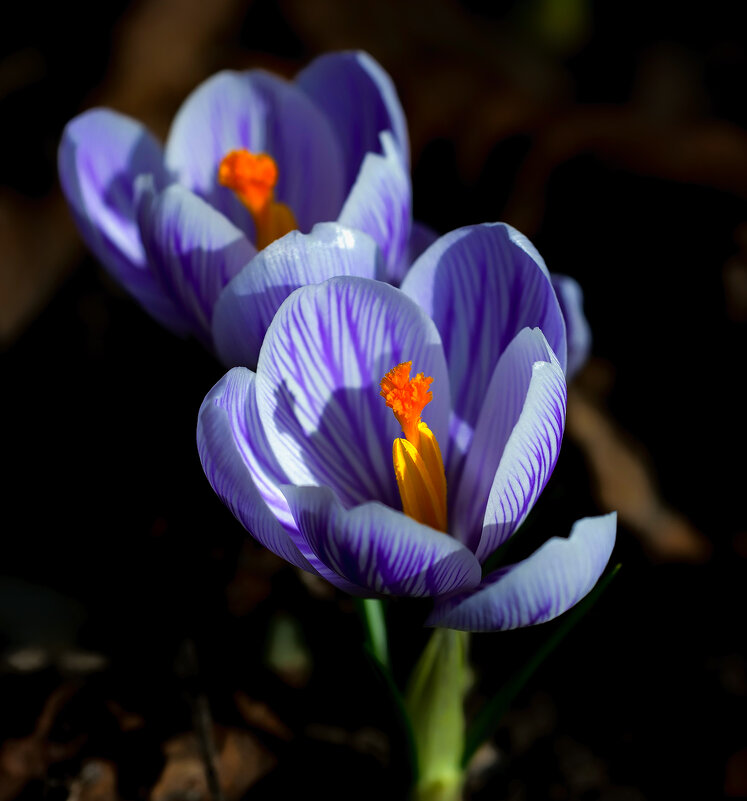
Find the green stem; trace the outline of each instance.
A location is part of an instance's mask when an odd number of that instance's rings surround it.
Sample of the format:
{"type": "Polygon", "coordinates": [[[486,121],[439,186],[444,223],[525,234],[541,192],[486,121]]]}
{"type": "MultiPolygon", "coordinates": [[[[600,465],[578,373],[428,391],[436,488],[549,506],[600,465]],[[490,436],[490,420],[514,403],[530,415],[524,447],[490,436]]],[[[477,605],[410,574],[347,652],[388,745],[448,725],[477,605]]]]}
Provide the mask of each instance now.
{"type": "Polygon", "coordinates": [[[386,622],[382,600],[374,599],[356,599],[358,609],[365,627],[366,637],[366,642],[371,652],[385,668],[390,669],[386,622]]]}
{"type": "Polygon", "coordinates": [[[467,684],[467,634],[449,629],[435,629],[411,675],[405,702],[412,723],[418,762],[418,779],[413,792],[413,801],[460,801],[464,775],[461,761],[465,737],[465,726],[463,702],[467,684]]]}

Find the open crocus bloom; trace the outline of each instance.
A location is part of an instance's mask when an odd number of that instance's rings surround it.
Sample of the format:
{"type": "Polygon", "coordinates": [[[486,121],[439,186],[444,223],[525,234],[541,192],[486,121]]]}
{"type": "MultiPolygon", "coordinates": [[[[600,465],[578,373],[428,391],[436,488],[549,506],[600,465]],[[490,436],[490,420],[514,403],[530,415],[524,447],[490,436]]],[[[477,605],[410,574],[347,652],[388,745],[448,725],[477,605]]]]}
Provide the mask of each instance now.
{"type": "MultiPolygon", "coordinates": [[[[312,250],[319,247],[339,250],[349,247],[355,234],[312,233],[315,224],[326,221],[370,235],[382,253],[378,277],[398,284],[414,253],[423,249],[428,234],[412,224],[408,140],[404,115],[389,76],[367,54],[350,52],[325,55],[315,60],[291,82],[260,70],[218,73],[190,94],[175,118],[164,149],[141,123],[108,109],[91,109],[72,120],[65,129],[57,156],[61,184],[84,240],[107,269],[159,322],[180,334],[193,334],[214,349],[214,308],[226,284],[244,268],[253,269],[258,252],[271,251],[267,260],[296,260],[282,248],[312,250]],[[283,237],[294,230],[306,236],[283,237]]],[[[328,278],[322,269],[315,280],[328,278]]],[[[265,262],[256,269],[270,269],[265,262]]]]}
{"type": "MultiPolygon", "coordinates": [[[[511,227],[498,224],[459,229],[438,240],[416,262],[399,289],[368,278],[345,276],[297,289],[283,302],[267,330],[255,372],[240,366],[229,371],[207,395],[199,413],[197,438],[202,467],[216,492],[255,538],[288,561],[358,595],[430,596],[436,600],[429,624],[474,631],[505,629],[546,621],[568,609],[592,588],[608,561],[615,539],[615,514],[577,521],[569,538],[554,537],[525,560],[482,577],[482,563],[513,534],[531,509],[555,465],[564,428],[566,399],[566,330],[560,306],[544,263],[530,243],[511,227]]],[[[372,258],[369,251],[355,251],[362,261],[372,258]]]]}

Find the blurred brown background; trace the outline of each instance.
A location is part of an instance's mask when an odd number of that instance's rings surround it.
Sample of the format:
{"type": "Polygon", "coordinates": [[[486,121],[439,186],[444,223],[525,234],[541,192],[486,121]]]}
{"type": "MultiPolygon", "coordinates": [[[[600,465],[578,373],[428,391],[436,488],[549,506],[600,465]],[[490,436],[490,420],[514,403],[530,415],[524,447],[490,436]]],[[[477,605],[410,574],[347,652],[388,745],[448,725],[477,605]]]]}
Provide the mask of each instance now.
{"type": "MultiPolygon", "coordinates": [[[[291,76],[312,57],[330,49],[365,48],[392,74],[407,115],[411,139],[416,218],[442,232],[470,222],[506,220],[530,236],[552,268],[581,282],[594,335],[593,358],[571,386],[565,449],[534,520],[532,537],[566,532],[575,517],[615,508],[621,513],[617,557],[624,569],[598,606],[522,693],[470,783],[472,798],[626,799],[747,797],[747,649],[744,620],[747,567],[743,455],[747,450],[742,382],[747,316],[747,51],[737,3],[681,4],[578,0],[501,1],[233,0],[17,6],[3,29],[0,68],[0,332],[6,474],[0,562],[0,799],[202,798],[207,791],[191,728],[195,698],[210,698],[223,787],[229,801],[324,787],[328,798],[395,796],[408,775],[400,736],[375,677],[357,652],[361,632],[347,600],[302,584],[294,573],[249,542],[209,489],[196,458],[193,424],[201,399],[222,371],[195,343],[179,341],[153,324],[84,252],[56,184],[56,148],[64,122],[91,105],[109,105],[143,120],[162,138],[180,102],[197,83],[220,68],[264,67],[291,76]]],[[[548,635],[550,624],[532,631],[474,637],[477,693],[487,695],[548,635]]],[[[419,606],[399,604],[392,636],[402,674],[422,638],[419,606]]]]}

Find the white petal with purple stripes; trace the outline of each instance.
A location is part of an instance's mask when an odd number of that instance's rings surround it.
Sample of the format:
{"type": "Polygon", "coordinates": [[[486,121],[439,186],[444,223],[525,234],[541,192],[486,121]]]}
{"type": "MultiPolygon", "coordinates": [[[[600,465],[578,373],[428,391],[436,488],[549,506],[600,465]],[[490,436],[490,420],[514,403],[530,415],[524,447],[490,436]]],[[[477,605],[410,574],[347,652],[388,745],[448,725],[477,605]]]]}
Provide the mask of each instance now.
{"type": "Polygon", "coordinates": [[[392,442],[402,431],[379,394],[381,377],[397,363],[412,360],[412,369],[433,377],[433,399],[422,415],[441,442],[445,442],[449,410],[448,377],[439,337],[432,321],[407,297],[387,284],[362,278],[342,277],[296,290],[281,306],[267,332],[257,367],[257,401],[269,443],[291,484],[331,486],[346,507],[375,499],[399,509],[400,501],[392,463],[392,442]]]}
{"type": "Polygon", "coordinates": [[[353,275],[369,278],[380,278],[382,271],[381,257],[375,242],[366,234],[346,228],[336,223],[319,223],[307,236],[295,230],[264,248],[251,263],[229,283],[218,300],[213,321],[213,337],[218,355],[225,364],[255,366],[267,329],[278,308],[291,292],[303,285],[321,282],[337,275],[353,275]]]}
{"type": "Polygon", "coordinates": [[[410,180],[390,132],[383,132],[381,136],[383,155],[368,153],[365,157],[355,183],[346,200],[338,219],[341,224],[364,231],[372,236],[382,250],[386,265],[386,280],[399,285],[404,274],[401,270],[410,237],[412,218],[412,205],[410,180]]]}
{"type": "Polygon", "coordinates": [[[441,595],[477,586],[480,579],[480,566],[473,554],[452,538],[379,503],[367,503],[347,510],[343,506],[329,487],[301,487],[286,485],[283,489],[299,530],[319,559],[338,574],[359,587],[362,594],[381,594],[416,597],[441,595]]]}
{"type": "Polygon", "coordinates": [[[477,589],[436,603],[434,610],[427,621],[429,625],[471,631],[487,631],[504,630],[546,622],[568,610],[585,596],[597,582],[609,560],[615,542],[616,528],[616,512],[602,516],[585,518],[575,523],[568,538],[553,537],[533,554],[521,562],[499,570],[487,577],[477,589]]]}
{"type": "Polygon", "coordinates": [[[476,551],[477,558],[482,562],[517,529],[533,506],[546,483],[557,461],[564,429],[567,397],[564,373],[557,362],[537,361],[532,366],[531,378],[521,413],[508,438],[490,489],[479,544],[476,551]]]}
{"type": "Polygon", "coordinates": [[[366,152],[381,153],[379,135],[382,131],[391,131],[405,169],[409,172],[409,142],[405,117],[392,79],[368,53],[351,51],[325,54],[314,60],[296,76],[296,83],[327,116],[340,143],[345,165],[346,189],[350,188],[355,180],[366,152]]]}
{"type": "Polygon", "coordinates": [[[551,278],[564,318],[566,326],[568,349],[568,356],[566,373],[569,381],[588,359],[591,349],[591,330],[583,311],[583,293],[577,281],[569,276],[554,273],[551,278]]]}
{"type": "Polygon", "coordinates": [[[413,265],[402,284],[402,290],[415,300],[434,320],[441,335],[449,367],[454,411],[462,421],[474,427],[497,361],[510,342],[523,327],[540,327],[563,366],[566,358],[565,327],[561,311],[544,263],[526,238],[504,223],[494,223],[462,228],[441,237],[413,265]]]}
{"type": "Polygon", "coordinates": [[[228,283],[256,254],[256,249],[241,231],[219,212],[181,185],[172,185],[159,194],[154,195],[146,190],[142,195],[138,217],[142,239],[150,263],[170,296],[174,298],[192,322],[193,331],[208,347],[212,347],[211,323],[215,304],[220,294],[228,283]]]}
{"type": "MultiPolygon", "coordinates": [[[[449,504],[452,533],[472,550],[476,551],[482,534],[483,520],[490,491],[512,433],[524,414],[525,423],[531,414],[536,417],[549,412],[554,415],[553,408],[541,403],[535,408],[528,408],[528,395],[534,372],[534,364],[541,363],[558,364],[541,330],[525,328],[517,334],[500,357],[484,398],[472,439],[461,470],[451,469],[448,474],[450,491],[449,504]]],[[[541,400],[542,396],[534,392],[533,399],[541,400]]],[[[557,422],[554,417],[550,422],[551,427],[557,422]]],[[[535,421],[534,430],[538,427],[540,421],[535,421]]]]}
{"type": "Polygon", "coordinates": [[[253,537],[270,550],[298,567],[315,572],[287,533],[294,525],[288,506],[278,488],[278,469],[262,438],[253,398],[255,375],[248,369],[239,367],[231,370],[208,393],[199,411],[197,430],[197,446],[204,472],[213,489],[253,537]]]}
{"type": "Polygon", "coordinates": [[[149,313],[165,326],[179,333],[187,333],[188,323],[148,267],[136,222],[136,180],[140,175],[149,174],[154,185],[159,189],[169,184],[169,177],[164,167],[161,146],[142,124],[126,116],[107,109],[92,109],[73,119],[64,130],[58,152],[58,166],[61,185],[83,239],[99,260],[119,283],[125,287],[149,313]]]}
{"type": "Polygon", "coordinates": [[[234,149],[246,149],[254,153],[268,153],[276,161],[278,168],[276,199],[290,206],[302,231],[309,231],[315,222],[337,219],[345,194],[342,155],[331,125],[322,111],[295,85],[260,69],[246,72],[220,72],[203,83],[187,98],[174,120],[166,145],[166,164],[177,173],[180,181],[208,200],[243,230],[254,231],[250,215],[230,190],[217,184],[218,168],[223,157],[234,149]]]}

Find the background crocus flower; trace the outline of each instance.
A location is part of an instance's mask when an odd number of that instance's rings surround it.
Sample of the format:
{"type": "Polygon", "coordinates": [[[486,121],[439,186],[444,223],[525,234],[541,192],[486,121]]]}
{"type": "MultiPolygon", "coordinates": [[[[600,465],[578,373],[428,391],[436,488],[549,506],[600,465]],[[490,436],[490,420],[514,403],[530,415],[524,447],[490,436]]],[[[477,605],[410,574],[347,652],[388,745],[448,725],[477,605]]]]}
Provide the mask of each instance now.
{"type": "MultiPolygon", "coordinates": [[[[566,329],[548,271],[531,243],[509,226],[497,224],[460,229],[441,238],[418,259],[399,289],[368,279],[344,276],[299,289],[284,301],[268,329],[255,372],[239,367],[228,372],[206,397],[199,414],[197,438],[202,465],[213,488],[255,538],[288,561],[356,595],[433,596],[431,625],[470,630],[506,629],[546,621],[568,609],[591,589],[607,563],[615,540],[615,514],[578,520],[568,538],[554,537],[528,558],[482,578],[482,563],[518,529],[542,490],[556,462],[564,428],[566,399],[566,329]]],[[[364,262],[371,252],[356,252],[364,262]]]]}
{"type": "MultiPolygon", "coordinates": [[[[408,136],[403,112],[389,76],[364,52],[343,52],[318,57],[291,82],[261,70],[221,72],[204,82],[188,97],[175,117],[164,149],[143,125],[112,110],[99,108],[82,113],[65,127],[57,160],[61,184],[83,238],[112,275],[162,324],[181,334],[192,333],[212,349],[215,338],[231,338],[221,326],[214,330],[214,308],[224,288],[241,270],[270,270],[278,260],[293,264],[296,249],[346,249],[359,234],[342,233],[343,226],[370,235],[383,255],[377,276],[398,283],[414,253],[429,237],[412,223],[408,136]],[[316,231],[315,224],[334,220],[342,227],[316,231]],[[280,239],[296,229],[310,238],[280,239]],[[258,252],[268,255],[257,265],[258,252]]],[[[310,277],[289,276],[286,269],[287,292],[310,277]]],[[[322,269],[312,276],[320,281],[328,277],[322,269]]]]}

